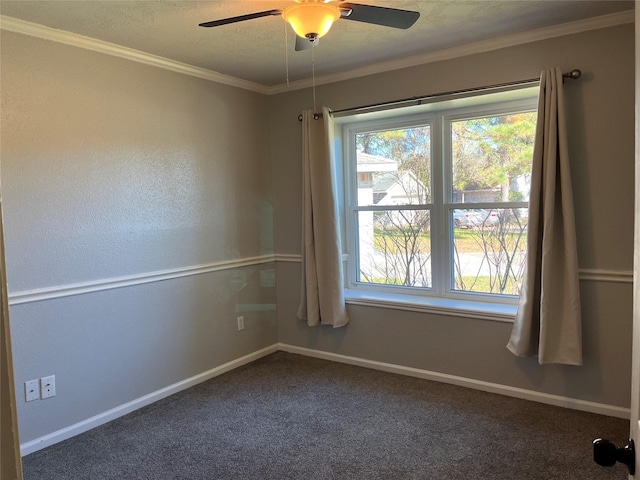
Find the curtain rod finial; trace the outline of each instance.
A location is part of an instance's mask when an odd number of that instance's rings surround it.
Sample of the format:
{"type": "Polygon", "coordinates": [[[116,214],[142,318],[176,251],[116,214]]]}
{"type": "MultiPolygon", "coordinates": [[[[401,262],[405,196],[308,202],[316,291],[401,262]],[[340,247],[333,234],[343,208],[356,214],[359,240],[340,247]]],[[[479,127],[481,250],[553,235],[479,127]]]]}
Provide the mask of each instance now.
{"type": "Polygon", "coordinates": [[[563,76],[573,79],[578,79],[580,78],[582,74],[581,70],[577,69],[575,69],[566,74],[563,76]]]}

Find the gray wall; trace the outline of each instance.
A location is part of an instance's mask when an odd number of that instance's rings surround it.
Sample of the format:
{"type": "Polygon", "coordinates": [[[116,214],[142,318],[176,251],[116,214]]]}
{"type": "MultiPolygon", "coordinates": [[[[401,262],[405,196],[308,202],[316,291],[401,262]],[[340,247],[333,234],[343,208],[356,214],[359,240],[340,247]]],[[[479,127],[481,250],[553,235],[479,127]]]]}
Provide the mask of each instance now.
{"type": "MultiPolygon", "coordinates": [[[[283,343],[448,374],[623,407],[629,406],[632,315],[632,288],[629,282],[616,282],[611,274],[594,281],[593,274],[600,270],[621,273],[632,271],[633,237],[634,116],[634,25],[625,25],[528,44],[317,87],[317,104],[339,109],[397,99],[537,77],[542,69],[557,65],[566,70],[579,67],[585,74],[581,80],[566,83],[565,93],[569,116],[570,153],[577,218],[579,263],[584,275],[581,284],[585,362],[583,367],[539,366],[535,359],[517,359],[505,349],[512,324],[351,305],[347,309],[352,322],[345,329],[309,328],[296,317],[300,263],[279,263],[277,267],[279,341],[283,343]]],[[[281,254],[300,254],[300,128],[296,115],[312,105],[312,93],[307,90],[281,94],[271,99],[271,105],[276,251],[281,254]]]]}
{"type": "MultiPolygon", "coordinates": [[[[505,348],[511,324],[349,305],[350,323],[345,329],[309,328],[296,318],[300,264],[295,262],[233,264],[233,260],[300,252],[300,111],[311,106],[310,90],[265,96],[67,46],[2,31],[2,133],[1,158],[9,289],[12,296],[11,319],[21,441],[26,443],[280,341],[284,343],[620,406],[628,406],[632,299],[630,283],[585,279],[581,282],[584,318],[585,365],[581,367],[538,366],[535,359],[515,359],[505,348]],[[21,398],[23,381],[56,374],[57,396],[25,404],[21,398]],[[180,276],[181,269],[201,265],[215,266],[204,273],[180,276]],[[236,332],[237,312],[245,314],[246,330],[236,332]],[[78,295],[77,284],[93,286],[95,291],[78,295]],[[53,298],[37,299],[36,293],[51,293],[53,298]],[[278,297],[272,284],[275,268],[278,297]]],[[[566,86],[567,101],[571,117],[569,130],[579,238],[580,267],[587,271],[627,272],[632,269],[633,167],[633,24],[535,43],[322,86],[317,89],[318,103],[336,109],[431,93],[536,77],[541,69],[554,65],[583,69],[584,78],[566,86]]]]}
{"type": "Polygon", "coordinates": [[[2,182],[9,291],[13,302],[10,308],[21,441],[27,442],[76,423],[277,342],[273,264],[260,262],[236,268],[228,262],[274,254],[268,127],[264,120],[268,105],[266,96],[93,52],[2,31],[2,182]],[[23,381],[56,374],[57,394],[54,398],[24,403],[23,381]],[[64,289],[80,285],[93,285],[95,292],[66,296],[64,289]],[[181,269],[201,265],[211,267],[204,274],[179,276],[181,269]],[[246,330],[238,333],[235,322],[239,311],[245,315],[246,330]],[[34,294],[51,291],[64,296],[37,301],[34,294]],[[124,278],[132,281],[130,286],[108,288],[124,278]],[[163,280],[149,282],[149,274],[164,273],[163,280]]]}

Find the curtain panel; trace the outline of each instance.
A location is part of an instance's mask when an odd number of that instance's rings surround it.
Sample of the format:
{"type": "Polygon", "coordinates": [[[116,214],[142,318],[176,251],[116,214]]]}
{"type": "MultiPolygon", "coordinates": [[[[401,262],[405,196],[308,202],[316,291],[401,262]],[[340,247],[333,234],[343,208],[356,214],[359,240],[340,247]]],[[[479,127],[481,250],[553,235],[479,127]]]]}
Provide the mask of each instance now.
{"type": "Polygon", "coordinates": [[[306,320],[309,326],[321,325],[331,325],[335,328],[345,326],[348,322],[344,297],[344,284],[334,156],[333,119],[328,109],[323,107],[322,121],[314,119],[314,111],[305,110],[302,115],[303,202],[302,221],[302,272],[300,301],[297,315],[299,319],[306,320]]]}
{"type": "Polygon", "coordinates": [[[555,363],[573,365],[582,365],[581,313],[574,209],[570,174],[563,93],[563,80],[561,68],[556,67],[541,73],[537,126],[535,138],[531,183],[527,245],[527,264],[516,318],[507,348],[517,356],[537,356],[540,364],[555,363]]]}

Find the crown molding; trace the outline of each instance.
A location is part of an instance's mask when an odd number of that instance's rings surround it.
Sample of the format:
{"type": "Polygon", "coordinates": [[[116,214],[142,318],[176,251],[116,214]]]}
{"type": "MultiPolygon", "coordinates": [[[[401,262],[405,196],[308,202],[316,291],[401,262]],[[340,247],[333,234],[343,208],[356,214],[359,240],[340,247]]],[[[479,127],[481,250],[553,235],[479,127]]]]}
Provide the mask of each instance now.
{"type": "Polygon", "coordinates": [[[40,25],[11,17],[0,15],[0,29],[60,43],[102,53],[175,72],[207,80],[264,94],[268,94],[268,88],[260,84],[226,75],[159,56],[85,36],[40,25]]]}
{"type": "MultiPolygon", "coordinates": [[[[379,63],[368,66],[339,73],[316,77],[315,84],[322,85],[405,68],[481,53],[552,38],[631,23],[635,20],[634,9],[607,15],[571,22],[481,41],[406,58],[379,63]]],[[[9,17],[0,15],[0,29],[73,46],[114,56],[223,84],[244,89],[263,94],[272,95],[312,87],[311,79],[273,86],[267,86],[176,61],[130,48],[80,35],[9,17]]]]}
{"type": "MultiPolygon", "coordinates": [[[[523,44],[599,29],[632,23],[636,20],[634,9],[602,16],[541,28],[520,33],[503,36],[406,58],[379,63],[360,68],[329,75],[319,76],[315,78],[315,85],[327,84],[400,69],[486,52],[523,44]]],[[[290,83],[289,87],[285,84],[269,87],[267,93],[272,95],[300,89],[312,87],[312,80],[308,79],[290,83]]]]}

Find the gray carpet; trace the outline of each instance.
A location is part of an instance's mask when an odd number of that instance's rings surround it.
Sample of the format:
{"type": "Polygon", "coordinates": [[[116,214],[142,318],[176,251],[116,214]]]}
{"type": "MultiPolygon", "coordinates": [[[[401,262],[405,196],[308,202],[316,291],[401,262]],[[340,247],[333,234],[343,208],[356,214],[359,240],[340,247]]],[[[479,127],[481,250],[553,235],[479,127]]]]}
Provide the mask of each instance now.
{"type": "Polygon", "coordinates": [[[628,436],[629,421],[554,407],[449,385],[279,352],[160,401],[100,427],[24,457],[25,480],[154,479],[437,479],[580,480],[627,479],[625,466],[603,468],[593,464],[591,440],[602,435],[621,445],[628,436]]]}

